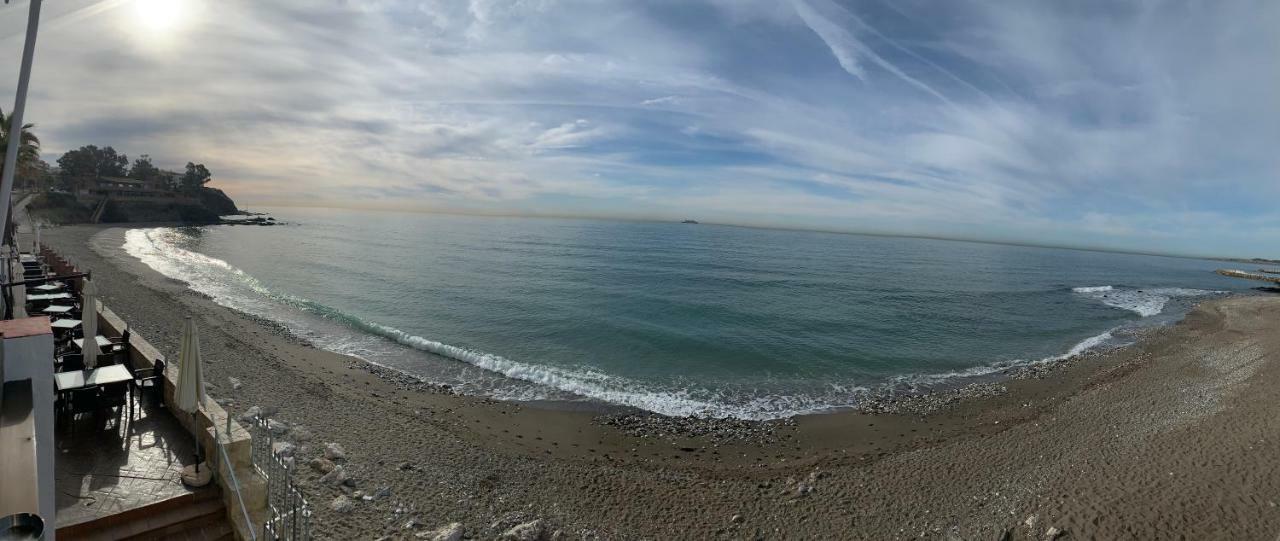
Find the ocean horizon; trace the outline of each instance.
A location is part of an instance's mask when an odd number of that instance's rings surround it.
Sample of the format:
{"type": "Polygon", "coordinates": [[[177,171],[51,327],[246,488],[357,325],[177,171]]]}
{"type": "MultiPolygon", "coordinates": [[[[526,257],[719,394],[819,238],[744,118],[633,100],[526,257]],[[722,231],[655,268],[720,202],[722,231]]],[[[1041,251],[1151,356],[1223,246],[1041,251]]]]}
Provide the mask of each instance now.
{"type": "Polygon", "coordinates": [[[1213,273],[1215,262],[1201,259],[937,239],[675,223],[426,214],[281,207],[270,212],[284,224],[273,227],[160,227],[128,230],[122,250],[155,270],[232,309],[270,320],[320,348],[357,357],[468,393],[506,400],[580,401],[637,408],[667,415],[768,419],[851,408],[877,393],[931,390],[995,377],[1007,368],[1059,360],[1091,349],[1132,343],[1140,329],[1175,323],[1198,301],[1247,288],[1213,273]]]}

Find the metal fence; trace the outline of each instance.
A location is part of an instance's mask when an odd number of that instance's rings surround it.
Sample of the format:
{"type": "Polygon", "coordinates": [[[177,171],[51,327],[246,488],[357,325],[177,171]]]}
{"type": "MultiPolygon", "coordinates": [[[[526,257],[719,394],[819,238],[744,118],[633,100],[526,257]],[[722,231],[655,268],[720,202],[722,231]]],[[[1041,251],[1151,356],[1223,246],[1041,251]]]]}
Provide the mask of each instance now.
{"type": "Polygon", "coordinates": [[[312,511],[310,505],[293,481],[294,470],[296,466],[292,458],[282,456],[274,451],[274,437],[269,428],[267,418],[257,418],[251,424],[252,459],[255,470],[267,480],[268,517],[263,526],[263,539],[273,540],[308,541],[311,537],[311,521],[312,511]]]}

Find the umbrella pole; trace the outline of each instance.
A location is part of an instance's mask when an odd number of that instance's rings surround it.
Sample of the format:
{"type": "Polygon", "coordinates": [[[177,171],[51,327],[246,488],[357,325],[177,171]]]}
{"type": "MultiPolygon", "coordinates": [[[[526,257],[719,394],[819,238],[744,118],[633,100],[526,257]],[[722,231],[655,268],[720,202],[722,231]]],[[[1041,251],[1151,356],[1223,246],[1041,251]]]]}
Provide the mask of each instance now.
{"type": "MultiPolygon", "coordinates": [[[[197,433],[193,430],[194,449],[195,459],[195,472],[199,474],[200,458],[200,450],[199,441],[197,433]]],[[[194,429],[196,425],[195,413],[191,413],[192,425],[194,429]]]]}

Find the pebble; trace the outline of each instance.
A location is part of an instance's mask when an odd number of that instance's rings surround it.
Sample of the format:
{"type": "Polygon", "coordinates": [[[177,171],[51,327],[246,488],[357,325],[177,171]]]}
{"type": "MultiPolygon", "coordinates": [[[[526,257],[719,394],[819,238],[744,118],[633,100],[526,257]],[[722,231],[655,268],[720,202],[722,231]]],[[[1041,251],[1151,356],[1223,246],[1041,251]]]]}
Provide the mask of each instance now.
{"type": "Polygon", "coordinates": [[[304,427],[299,425],[294,427],[289,434],[296,442],[309,442],[313,437],[312,433],[304,427]]]}
{"type": "Polygon", "coordinates": [[[268,421],[268,429],[271,433],[273,435],[277,437],[281,437],[285,435],[291,430],[287,423],[273,419],[268,421]]]}
{"type": "Polygon", "coordinates": [[[865,413],[878,414],[911,414],[922,415],[938,411],[954,405],[962,401],[975,398],[1000,395],[1007,392],[1007,386],[994,383],[976,383],[957,388],[944,390],[890,389],[866,396],[858,404],[857,409],[865,413]]]}
{"type": "Polygon", "coordinates": [[[252,422],[262,416],[262,409],[258,406],[252,406],[245,411],[239,418],[240,421],[247,422],[252,422]]]}
{"type": "Polygon", "coordinates": [[[335,466],[331,471],[320,478],[320,482],[336,486],[339,485],[345,484],[349,478],[345,470],[342,466],[335,466]]]}
{"type": "Polygon", "coordinates": [[[537,541],[542,535],[544,527],[542,520],[535,520],[525,523],[519,524],[511,528],[502,534],[499,538],[505,541],[537,541]]]}
{"type": "Polygon", "coordinates": [[[309,462],[312,469],[319,473],[327,474],[333,471],[336,467],[334,463],[328,459],[323,457],[316,457],[309,462]]]}
{"type": "Polygon", "coordinates": [[[462,524],[455,522],[444,526],[435,530],[419,532],[415,535],[416,538],[427,539],[434,541],[459,541],[463,538],[464,529],[462,524]]]}
{"type": "Polygon", "coordinates": [[[283,457],[290,457],[294,455],[296,451],[296,447],[295,444],[287,442],[275,442],[272,447],[273,453],[283,457]]]}
{"type": "Polygon", "coordinates": [[[356,506],[346,495],[339,495],[330,503],[330,509],[336,512],[344,513],[349,512],[356,506]]]}
{"type": "Polygon", "coordinates": [[[674,417],[648,413],[629,414],[600,416],[595,419],[597,423],[618,428],[629,435],[642,438],[681,438],[708,437],[714,445],[732,441],[762,444],[775,443],[779,441],[776,433],[779,428],[795,426],[794,418],[765,421],[756,421],[726,418],[694,417],[696,416],[674,417]]]}
{"type": "Polygon", "coordinates": [[[337,443],[329,443],[326,444],[323,452],[325,457],[331,460],[341,460],[345,459],[345,451],[341,445],[337,443]]]}

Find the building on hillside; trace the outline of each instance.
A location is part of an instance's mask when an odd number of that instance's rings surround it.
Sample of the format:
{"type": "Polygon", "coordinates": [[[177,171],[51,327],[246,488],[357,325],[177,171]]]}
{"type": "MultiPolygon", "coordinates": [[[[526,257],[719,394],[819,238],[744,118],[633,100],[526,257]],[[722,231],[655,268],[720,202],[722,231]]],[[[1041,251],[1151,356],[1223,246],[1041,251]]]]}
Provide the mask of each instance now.
{"type": "Polygon", "coordinates": [[[147,181],[123,177],[101,176],[81,189],[76,197],[85,203],[95,204],[108,197],[116,201],[145,201],[163,203],[194,204],[195,200],[187,195],[176,192],[169,187],[167,178],[162,176],[155,180],[147,181]]]}

